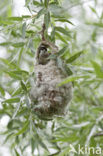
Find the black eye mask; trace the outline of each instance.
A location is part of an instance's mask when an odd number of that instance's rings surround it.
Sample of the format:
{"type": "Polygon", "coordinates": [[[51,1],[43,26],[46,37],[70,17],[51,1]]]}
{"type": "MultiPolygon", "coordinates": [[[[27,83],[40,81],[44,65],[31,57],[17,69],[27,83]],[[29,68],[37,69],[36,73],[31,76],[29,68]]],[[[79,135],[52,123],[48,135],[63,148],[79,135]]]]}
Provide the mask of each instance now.
{"type": "Polygon", "coordinates": [[[41,50],[45,50],[47,53],[47,48],[45,46],[41,46],[40,48],[40,52],[41,50]]]}
{"type": "Polygon", "coordinates": [[[49,59],[48,61],[49,54],[50,55],[47,50],[47,47],[43,45],[42,44],[39,48],[38,58],[39,64],[40,64],[44,65],[48,63],[49,59]]]}

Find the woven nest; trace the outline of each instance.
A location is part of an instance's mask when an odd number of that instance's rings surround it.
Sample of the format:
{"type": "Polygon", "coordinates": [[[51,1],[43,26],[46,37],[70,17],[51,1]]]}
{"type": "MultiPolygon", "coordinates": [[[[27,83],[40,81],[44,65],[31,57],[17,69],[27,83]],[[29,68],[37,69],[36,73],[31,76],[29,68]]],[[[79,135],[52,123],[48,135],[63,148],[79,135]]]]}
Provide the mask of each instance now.
{"type": "Polygon", "coordinates": [[[36,63],[34,71],[35,71],[35,82],[31,89],[30,93],[30,97],[32,102],[33,107],[33,111],[42,119],[51,119],[55,116],[60,116],[65,114],[67,106],[70,101],[72,97],[72,84],[70,83],[67,84],[59,87],[57,85],[66,77],[58,67],[56,63],[56,60],[50,60],[44,65],[38,63],[40,62],[36,63]]]}

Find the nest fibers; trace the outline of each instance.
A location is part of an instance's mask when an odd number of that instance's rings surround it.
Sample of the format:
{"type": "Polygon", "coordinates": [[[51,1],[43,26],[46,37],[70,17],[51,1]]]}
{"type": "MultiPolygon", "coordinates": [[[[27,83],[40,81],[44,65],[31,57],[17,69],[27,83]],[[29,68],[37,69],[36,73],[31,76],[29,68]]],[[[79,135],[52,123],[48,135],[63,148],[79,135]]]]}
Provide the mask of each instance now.
{"type": "MultiPolygon", "coordinates": [[[[54,117],[52,116],[57,116],[64,115],[67,107],[72,97],[72,84],[70,83],[67,84],[59,87],[57,86],[65,77],[61,70],[60,69],[57,65],[56,60],[50,60],[45,64],[39,64],[39,57],[38,59],[38,63],[36,63],[35,68],[35,82],[31,89],[30,93],[30,97],[32,102],[33,107],[33,111],[42,119],[50,119],[54,117]]],[[[38,49],[40,50],[40,48],[38,49]]],[[[40,53],[40,51],[38,52],[40,53]]]]}

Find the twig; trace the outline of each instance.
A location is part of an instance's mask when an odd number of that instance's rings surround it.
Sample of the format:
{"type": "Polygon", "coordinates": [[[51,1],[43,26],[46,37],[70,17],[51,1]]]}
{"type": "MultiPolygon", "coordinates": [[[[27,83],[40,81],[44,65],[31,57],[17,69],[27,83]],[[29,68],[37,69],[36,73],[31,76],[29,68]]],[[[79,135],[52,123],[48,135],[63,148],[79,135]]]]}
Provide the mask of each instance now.
{"type": "Polygon", "coordinates": [[[95,133],[94,137],[103,136],[103,132],[101,132],[96,134],[95,133]]]}
{"type": "Polygon", "coordinates": [[[44,36],[46,28],[45,26],[45,22],[44,24],[43,22],[42,29],[40,32],[42,39],[42,41],[45,41],[45,34],[44,36]]]}

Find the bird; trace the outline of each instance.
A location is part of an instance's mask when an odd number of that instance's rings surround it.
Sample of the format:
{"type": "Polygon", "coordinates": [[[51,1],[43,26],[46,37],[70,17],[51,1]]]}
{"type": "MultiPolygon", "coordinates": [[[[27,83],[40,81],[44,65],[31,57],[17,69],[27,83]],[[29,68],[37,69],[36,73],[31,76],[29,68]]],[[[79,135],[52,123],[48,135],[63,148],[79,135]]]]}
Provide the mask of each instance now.
{"type": "Polygon", "coordinates": [[[38,59],[38,63],[44,65],[50,60],[48,58],[50,54],[47,50],[47,47],[43,45],[41,45],[39,49],[38,59]]]}

